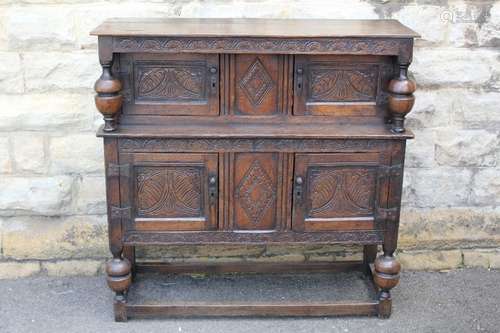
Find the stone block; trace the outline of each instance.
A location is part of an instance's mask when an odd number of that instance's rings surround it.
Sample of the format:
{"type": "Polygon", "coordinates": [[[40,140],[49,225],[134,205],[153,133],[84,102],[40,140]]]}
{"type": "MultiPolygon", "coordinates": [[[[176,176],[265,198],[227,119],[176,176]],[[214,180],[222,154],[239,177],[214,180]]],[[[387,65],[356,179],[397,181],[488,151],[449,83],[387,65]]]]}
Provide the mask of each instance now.
{"type": "Polygon", "coordinates": [[[448,166],[485,167],[496,165],[499,140],[497,134],[484,130],[460,130],[450,129],[448,130],[441,130],[436,133],[436,148],[435,152],[438,165],[448,166]]]}
{"type": "Polygon", "coordinates": [[[40,262],[34,262],[26,261],[24,262],[0,262],[0,279],[14,279],[26,277],[34,275],[40,273],[40,262]]]}
{"type": "Polygon", "coordinates": [[[407,250],[435,250],[465,247],[491,247],[500,245],[500,209],[496,208],[478,207],[448,207],[429,209],[415,209],[407,207],[403,207],[401,212],[399,236],[398,244],[400,249],[407,250]]]}
{"type": "Polygon", "coordinates": [[[83,89],[92,90],[95,82],[100,75],[101,68],[95,51],[87,51],[83,52],[28,52],[23,54],[26,87],[27,91],[45,92],[46,91],[63,89],[66,90],[74,90],[83,89]]]}
{"type": "Polygon", "coordinates": [[[88,216],[52,217],[12,217],[3,221],[3,253],[5,258],[17,260],[47,260],[84,258],[82,259],[97,258],[105,258],[109,256],[106,218],[102,216],[88,216]]]}
{"type": "Polygon", "coordinates": [[[0,117],[0,131],[16,131],[20,130],[31,131],[43,131],[60,130],[64,129],[64,131],[90,129],[93,124],[95,109],[93,99],[93,94],[72,94],[56,93],[54,92],[49,94],[2,95],[0,95],[0,108],[2,111],[0,117]]]}
{"type": "Polygon", "coordinates": [[[401,252],[396,255],[399,260],[403,270],[417,270],[440,271],[460,268],[463,263],[461,250],[448,250],[446,251],[423,251],[401,252]]]}
{"type": "Polygon", "coordinates": [[[420,5],[410,4],[403,7],[392,15],[392,19],[396,19],[416,31],[421,35],[422,40],[418,40],[418,44],[438,44],[442,42],[446,39],[449,23],[445,20],[443,20],[442,15],[446,8],[438,5],[420,5]]]}
{"type": "Polygon", "coordinates": [[[101,215],[106,214],[106,196],[105,177],[86,177],[79,177],[76,181],[75,188],[76,186],[75,195],[75,205],[74,209],[77,214],[82,214],[101,215]]]}
{"type": "Polygon", "coordinates": [[[167,246],[169,247],[153,246],[144,247],[140,246],[136,247],[136,256],[142,258],[162,260],[196,258],[200,258],[204,257],[209,258],[241,258],[252,256],[260,256],[265,250],[264,246],[257,245],[253,246],[247,245],[202,245],[198,246],[167,246]]]}
{"type": "Polygon", "coordinates": [[[15,52],[0,52],[0,62],[3,66],[0,66],[0,91],[3,91],[5,93],[24,93],[24,88],[23,73],[21,63],[21,59],[19,54],[15,52]]]}
{"type": "Polygon", "coordinates": [[[414,60],[411,69],[419,86],[424,87],[428,86],[434,88],[437,86],[448,87],[469,87],[473,85],[478,86],[486,86],[497,74],[500,67],[500,59],[498,59],[498,53],[492,50],[486,49],[450,48],[415,48],[414,60]]]}
{"type": "Polygon", "coordinates": [[[488,21],[481,25],[479,32],[477,33],[478,37],[478,43],[480,46],[493,47],[500,47],[500,2],[496,1],[491,5],[491,8],[489,10],[489,17],[488,21]]]}
{"type": "Polygon", "coordinates": [[[17,172],[44,173],[46,169],[45,141],[45,137],[41,135],[36,135],[29,133],[21,133],[19,134],[14,134],[11,139],[12,143],[15,168],[17,172]]]}
{"type": "Polygon", "coordinates": [[[62,5],[52,6],[48,6],[42,4],[29,6],[16,5],[7,7],[6,12],[7,19],[4,23],[8,38],[8,45],[10,49],[37,50],[63,49],[74,48],[76,44],[76,41],[73,30],[73,21],[71,15],[71,10],[69,6],[62,5]]]}
{"type": "MultiPolygon", "coordinates": [[[[315,18],[338,19],[377,19],[378,15],[375,11],[375,7],[368,2],[359,0],[349,1],[349,5],[347,7],[344,1],[340,0],[318,0],[314,1],[304,0],[297,0],[292,4],[290,11],[290,16],[296,18],[315,18]]],[[[279,7],[270,2],[269,7],[273,8],[277,12],[279,7]]],[[[288,3],[283,6],[286,7],[288,3]]]]}
{"type": "Polygon", "coordinates": [[[442,168],[424,169],[417,169],[409,168],[405,169],[404,188],[404,201],[406,206],[413,207],[436,207],[463,206],[469,203],[472,178],[472,173],[470,169],[456,168],[442,168]]]}
{"type": "Polygon", "coordinates": [[[5,11],[0,11],[0,51],[4,51],[8,50],[8,36],[6,26],[7,17],[6,16],[5,11]]]}
{"type": "Polygon", "coordinates": [[[0,173],[8,173],[12,172],[12,165],[10,149],[10,142],[8,137],[0,137],[0,173]]]}
{"type": "Polygon", "coordinates": [[[449,4],[447,9],[443,16],[450,24],[449,28],[448,39],[449,43],[458,47],[464,47],[477,46],[479,43],[479,34],[483,25],[488,25],[491,9],[491,3],[479,1],[474,2],[466,1],[457,1],[449,4]]]}
{"type": "Polygon", "coordinates": [[[489,256],[489,268],[492,269],[500,269],[500,252],[498,251],[496,251],[496,252],[489,256]]]}
{"type": "Polygon", "coordinates": [[[493,250],[488,250],[473,249],[469,250],[463,250],[464,266],[467,267],[473,267],[490,268],[490,258],[496,256],[500,257],[500,252],[493,250]]]}
{"type": "Polygon", "coordinates": [[[34,214],[49,215],[59,215],[71,201],[71,195],[73,179],[67,176],[41,177],[20,177],[6,176],[0,178],[0,214],[5,216],[18,215],[30,215],[34,214]]]}
{"type": "Polygon", "coordinates": [[[435,145],[434,130],[413,130],[416,139],[407,141],[407,146],[405,160],[405,166],[410,168],[433,167],[435,164],[435,154],[434,156],[435,145]]]}
{"type": "Polygon", "coordinates": [[[98,173],[104,175],[103,149],[102,140],[95,137],[95,133],[90,132],[85,134],[77,134],[50,138],[49,151],[51,159],[50,167],[50,171],[54,173],[98,173]]]}
{"type": "Polygon", "coordinates": [[[415,93],[416,100],[413,108],[406,118],[406,127],[413,129],[419,129],[449,126],[451,120],[450,114],[452,113],[453,102],[458,97],[456,96],[462,94],[462,90],[452,89],[438,89],[432,90],[418,89],[415,93]]]}
{"type": "Polygon", "coordinates": [[[162,18],[180,15],[180,7],[184,5],[188,5],[192,2],[184,2],[180,3],[176,1],[156,1],[159,3],[152,3],[152,1],[129,1],[127,2],[122,2],[118,5],[112,2],[101,2],[98,7],[93,3],[82,3],[74,7],[71,13],[74,21],[74,31],[79,48],[85,49],[96,48],[97,44],[97,37],[89,35],[89,32],[105,20],[111,18],[121,18],[125,17],[144,18],[162,18]]]}
{"type": "Polygon", "coordinates": [[[104,270],[102,270],[104,263],[103,261],[95,260],[63,260],[65,261],[47,262],[41,262],[41,268],[42,272],[46,272],[48,276],[60,277],[71,276],[96,276],[104,270]]]}
{"type": "Polygon", "coordinates": [[[474,175],[474,179],[472,189],[472,200],[474,205],[481,206],[496,206],[500,204],[500,168],[482,168],[477,170],[476,174],[474,175]]]}
{"type": "Polygon", "coordinates": [[[464,90],[464,91],[456,93],[453,99],[452,108],[449,112],[455,120],[453,121],[462,127],[469,128],[488,129],[486,128],[496,129],[500,127],[499,107],[500,93],[496,92],[486,92],[482,91],[478,92],[474,91],[464,90]]]}

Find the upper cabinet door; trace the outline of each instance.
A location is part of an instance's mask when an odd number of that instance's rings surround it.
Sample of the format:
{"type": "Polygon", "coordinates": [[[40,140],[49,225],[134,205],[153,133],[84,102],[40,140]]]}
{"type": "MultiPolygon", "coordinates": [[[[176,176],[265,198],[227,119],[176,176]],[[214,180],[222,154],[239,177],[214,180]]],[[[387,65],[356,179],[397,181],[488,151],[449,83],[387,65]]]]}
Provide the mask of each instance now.
{"type": "Polygon", "coordinates": [[[230,102],[229,113],[234,115],[261,116],[279,115],[283,113],[282,94],[284,90],[283,85],[283,61],[284,57],[280,55],[253,55],[240,54],[230,56],[230,102]]]}
{"type": "Polygon", "coordinates": [[[312,56],[300,55],[295,57],[294,78],[294,115],[354,116],[375,116],[377,112],[376,105],[384,103],[385,95],[381,88],[387,85],[391,77],[393,68],[389,58],[370,56],[312,56]]]}
{"type": "Polygon", "coordinates": [[[303,231],[367,230],[378,229],[376,220],[378,208],[387,207],[388,181],[384,177],[380,177],[380,172],[389,161],[385,154],[375,153],[339,153],[337,154],[296,154],[295,164],[293,217],[292,224],[294,230],[303,231]]]}
{"type": "Polygon", "coordinates": [[[123,78],[125,100],[124,109],[125,114],[138,115],[219,115],[219,56],[210,54],[170,54],[166,55],[144,54],[124,54],[120,60],[121,74],[123,78]]]}
{"type": "Polygon", "coordinates": [[[196,154],[132,153],[120,155],[121,164],[127,166],[128,177],[122,177],[120,181],[120,187],[122,206],[132,207],[130,222],[126,229],[132,230],[151,231],[168,231],[213,230],[217,228],[218,183],[218,154],[196,154]]]}

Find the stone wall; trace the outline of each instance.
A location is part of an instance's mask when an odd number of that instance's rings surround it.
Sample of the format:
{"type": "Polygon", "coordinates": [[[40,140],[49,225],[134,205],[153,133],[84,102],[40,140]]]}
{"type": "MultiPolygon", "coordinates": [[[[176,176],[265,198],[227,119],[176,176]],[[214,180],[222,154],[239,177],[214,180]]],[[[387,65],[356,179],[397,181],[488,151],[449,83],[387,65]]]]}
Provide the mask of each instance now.
{"type": "MultiPolygon", "coordinates": [[[[108,254],[106,232],[102,146],[94,134],[101,121],[94,108],[92,86],[100,73],[96,51],[96,39],[87,33],[106,17],[266,17],[295,18],[396,18],[419,32],[424,37],[416,43],[415,61],[411,68],[418,83],[417,102],[408,122],[417,138],[409,144],[404,190],[404,205],[401,226],[399,255],[406,269],[447,269],[467,265],[500,268],[500,158],[499,147],[500,111],[500,1],[419,0],[415,1],[365,0],[340,1],[332,0],[236,0],[232,1],[202,0],[101,1],[82,0],[0,0],[0,277],[18,277],[41,273],[55,275],[97,273],[108,254]]],[[[249,247],[226,249],[201,248],[176,249],[153,253],[175,260],[344,260],[360,255],[355,248],[342,251],[337,247],[282,248],[278,247],[249,247]]]]}

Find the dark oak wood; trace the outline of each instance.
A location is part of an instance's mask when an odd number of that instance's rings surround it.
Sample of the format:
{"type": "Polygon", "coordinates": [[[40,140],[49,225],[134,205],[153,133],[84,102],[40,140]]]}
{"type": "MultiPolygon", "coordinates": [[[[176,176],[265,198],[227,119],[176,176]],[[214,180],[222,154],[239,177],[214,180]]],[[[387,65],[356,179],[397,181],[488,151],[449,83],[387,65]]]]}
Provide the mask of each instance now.
{"type": "Polygon", "coordinates": [[[152,262],[137,264],[137,270],[140,273],[148,272],[175,273],[208,273],[212,274],[231,273],[280,273],[303,272],[344,272],[363,269],[363,263],[355,261],[348,261],[344,262],[325,262],[303,263],[257,263],[253,262],[241,263],[208,264],[202,263],[194,263],[188,264],[176,263],[172,264],[159,262],[152,262]]]}
{"type": "Polygon", "coordinates": [[[384,232],[376,230],[351,230],[347,231],[317,232],[294,232],[290,231],[284,232],[231,232],[225,231],[209,232],[128,232],[123,237],[124,244],[131,245],[192,245],[215,244],[242,244],[255,245],[278,244],[329,244],[333,243],[342,244],[377,244],[382,243],[384,232]]]}
{"type": "Polygon", "coordinates": [[[210,316],[230,317],[247,316],[272,317],[308,316],[313,317],[336,316],[372,316],[377,315],[379,304],[375,302],[353,302],[349,303],[314,303],[286,304],[272,303],[256,304],[248,303],[244,304],[232,303],[209,303],[187,304],[157,305],[137,305],[131,304],[126,307],[127,316],[136,317],[151,317],[162,316],[183,317],[187,316],[191,317],[210,316]]]}
{"type": "Polygon", "coordinates": [[[256,18],[244,19],[222,19],[201,18],[183,19],[139,19],[123,18],[121,19],[111,19],[103,23],[91,32],[92,35],[123,36],[179,36],[202,37],[371,37],[414,38],[419,37],[418,33],[401,24],[396,20],[342,20],[310,19],[260,19],[256,18]]]}
{"type": "Polygon", "coordinates": [[[394,256],[397,242],[406,140],[414,137],[404,126],[404,118],[414,105],[416,84],[407,73],[413,54],[413,41],[417,34],[394,20],[345,20],[197,19],[140,20],[120,19],[105,22],[92,32],[97,35],[102,76],[96,81],[96,106],[106,122],[97,134],[104,138],[110,249],[113,256],[106,267],[108,285],[115,293],[114,308],[116,321],[124,321],[131,316],[170,315],[240,316],[244,315],[271,316],[378,315],[384,318],[390,316],[392,305],[390,290],[399,282],[400,264],[394,256]],[[363,270],[373,282],[378,296],[369,302],[278,304],[237,303],[133,304],[126,298],[136,271],[177,272],[281,272],[287,270],[303,271],[319,269],[363,270]],[[364,246],[363,261],[335,264],[312,263],[280,264],[188,264],[142,263],[135,258],[135,246],[162,245],[260,244],[358,244],[364,246]],[[377,245],[382,245],[383,254],[377,257],[377,245]]]}

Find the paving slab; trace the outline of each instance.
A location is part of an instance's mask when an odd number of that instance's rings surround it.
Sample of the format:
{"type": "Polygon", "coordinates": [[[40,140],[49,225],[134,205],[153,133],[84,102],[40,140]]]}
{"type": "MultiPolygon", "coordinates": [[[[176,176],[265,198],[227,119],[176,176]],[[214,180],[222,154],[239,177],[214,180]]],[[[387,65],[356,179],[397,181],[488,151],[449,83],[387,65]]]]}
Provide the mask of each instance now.
{"type": "MultiPolygon", "coordinates": [[[[465,269],[442,273],[432,272],[404,272],[400,285],[393,291],[394,311],[391,318],[384,320],[376,318],[353,317],[305,318],[206,318],[133,319],[126,323],[114,323],[112,311],[112,294],[105,285],[104,277],[78,277],[56,278],[43,276],[13,280],[0,280],[0,333],[47,332],[206,332],[214,333],[223,332],[237,333],[244,332],[392,332],[485,332],[500,333],[500,271],[480,269],[465,269]]],[[[223,283],[215,283],[211,295],[227,293],[223,283]]],[[[196,288],[184,288],[181,297],[189,297],[191,292],[195,298],[196,288]]],[[[194,281],[194,285],[203,286],[204,282],[194,281]]],[[[256,281],[254,276],[254,283],[265,285],[265,281],[256,281]]],[[[295,286],[300,287],[300,282],[296,282],[295,286]]]]}

